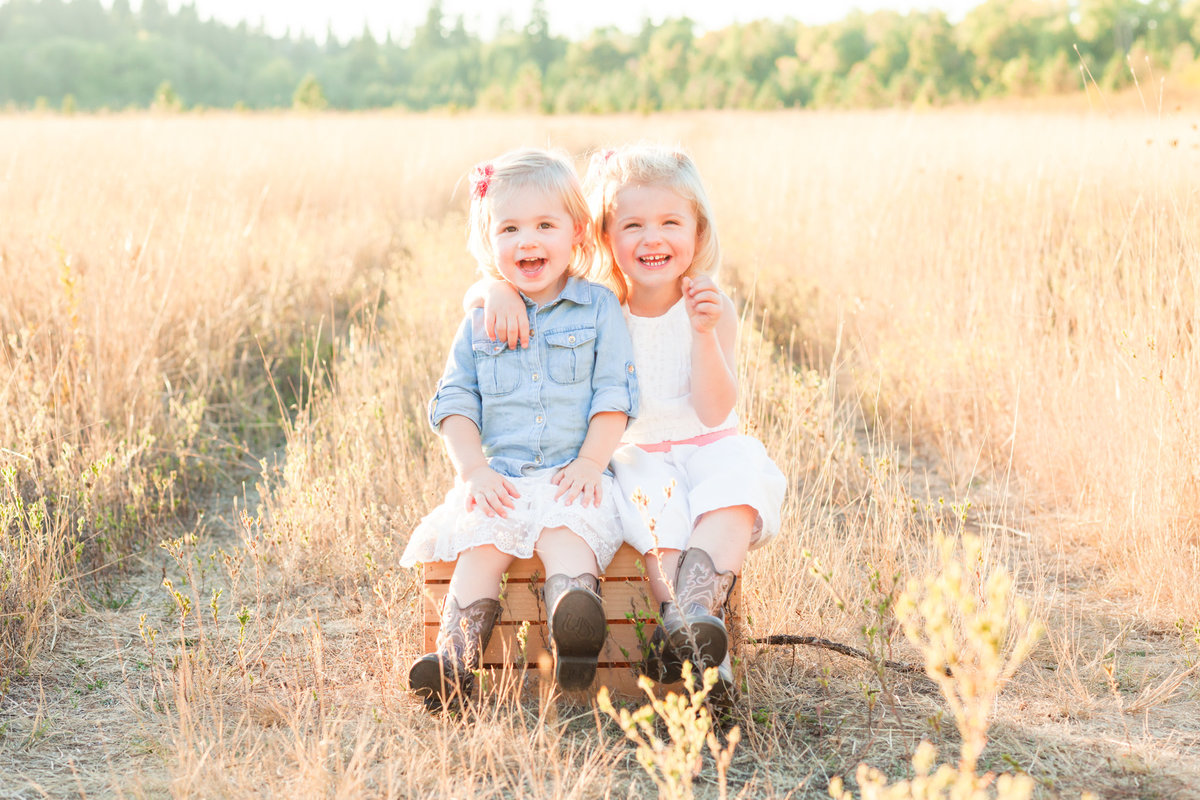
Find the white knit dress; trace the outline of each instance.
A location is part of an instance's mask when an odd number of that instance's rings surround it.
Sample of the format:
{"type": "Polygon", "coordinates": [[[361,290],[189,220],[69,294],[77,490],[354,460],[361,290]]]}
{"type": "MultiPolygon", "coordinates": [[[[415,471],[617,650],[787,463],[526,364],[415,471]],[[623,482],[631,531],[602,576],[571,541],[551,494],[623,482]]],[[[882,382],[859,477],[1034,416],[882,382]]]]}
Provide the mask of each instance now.
{"type": "Polygon", "coordinates": [[[734,411],[718,426],[706,426],[699,420],[691,401],[691,359],[692,329],[683,298],[660,317],[638,317],[625,310],[639,376],[640,403],[638,416],[632,421],[612,462],[616,483],[615,489],[625,540],[644,553],[653,548],[685,549],[694,525],[703,513],[726,507],[748,505],[758,512],[751,547],[759,547],[778,534],[786,479],[757,439],[737,433],[720,437],[718,432],[738,429],[738,419],[734,411]],[[639,446],[687,440],[714,433],[706,444],[675,444],[652,453],[639,446]]]}

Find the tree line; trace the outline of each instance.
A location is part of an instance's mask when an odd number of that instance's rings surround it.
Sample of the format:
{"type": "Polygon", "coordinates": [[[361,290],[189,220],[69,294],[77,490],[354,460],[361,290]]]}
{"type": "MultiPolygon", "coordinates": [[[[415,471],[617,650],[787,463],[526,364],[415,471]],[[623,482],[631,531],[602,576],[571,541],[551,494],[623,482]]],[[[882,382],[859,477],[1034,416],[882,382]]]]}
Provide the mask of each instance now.
{"type": "Polygon", "coordinates": [[[12,108],[110,109],[139,108],[401,108],[414,110],[475,108],[529,112],[612,112],[714,108],[879,107],[1072,92],[1093,81],[1104,90],[1119,89],[1148,74],[1169,74],[1178,85],[1200,88],[1200,0],[986,0],[953,24],[939,11],[852,13],[834,24],[808,25],[791,19],[754,21],[699,34],[690,18],[645,21],[635,34],[605,26],[575,41],[554,34],[544,1],[537,0],[525,25],[504,17],[490,37],[468,30],[463,17],[445,15],[441,0],[432,0],[422,23],[406,37],[378,39],[368,28],[343,42],[330,32],[321,43],[309,35],[271,36],[259,26],[204,20],[190,2],[172,11],[165,0],[143,0],[136,11],[124,0],[9,0],[0,2],[0,104],[12,108]]]}

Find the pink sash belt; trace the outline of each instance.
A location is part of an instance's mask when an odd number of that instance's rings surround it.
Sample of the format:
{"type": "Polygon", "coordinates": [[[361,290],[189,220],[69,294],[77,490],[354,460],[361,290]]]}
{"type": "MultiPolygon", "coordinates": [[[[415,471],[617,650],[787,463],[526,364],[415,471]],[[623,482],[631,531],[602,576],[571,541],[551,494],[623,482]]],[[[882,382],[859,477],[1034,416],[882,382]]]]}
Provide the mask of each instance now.
{"type": "Polygon", "coordinates": [[[731,436],[738,434],[737,428],[727,428],[702,434],[683,440],[669,441],[647,444],[637,444],[636,446],[645,451],[654,453],[663,452],[669,452],[673,447],[683,445],[691,445],[695,446],[704,445],[731,436]]]}

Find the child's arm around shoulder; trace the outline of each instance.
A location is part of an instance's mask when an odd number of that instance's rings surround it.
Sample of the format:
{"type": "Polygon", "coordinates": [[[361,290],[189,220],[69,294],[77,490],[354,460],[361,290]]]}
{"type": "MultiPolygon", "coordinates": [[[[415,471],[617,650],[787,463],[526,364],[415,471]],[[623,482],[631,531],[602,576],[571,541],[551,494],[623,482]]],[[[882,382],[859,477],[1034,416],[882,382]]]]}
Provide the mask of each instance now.
{"type": "Polygon", "coordinates": [[[713,426],[721,424],[733,409],[737,399],[736,364],[737,312],[731,299],[719,290],[707,275],[694,278],[683,278],[682,286],[688,315],[692,325],[692,383],[691,402],[699,418],[706,425],[713,426]]]}
{"type": "Polygon", "coordinates": [[[464,309],[468,312],[475,308],[483,308],[485,329],[489,338],[495,341],[505,340],[510,349],[516,349],[518,345],[527,349],[529,342],[529,319],[525,304],[518,291],[506,281],[485,276],[470,286],[463,298],[464,309]]]}

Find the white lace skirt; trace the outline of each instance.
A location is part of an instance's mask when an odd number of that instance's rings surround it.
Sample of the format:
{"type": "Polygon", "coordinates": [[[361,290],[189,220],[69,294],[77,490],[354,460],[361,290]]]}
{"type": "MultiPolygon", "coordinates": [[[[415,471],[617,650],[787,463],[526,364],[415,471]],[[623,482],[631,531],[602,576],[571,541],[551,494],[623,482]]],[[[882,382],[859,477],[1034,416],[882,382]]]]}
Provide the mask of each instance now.
{"type": "Polygon", "coordinates": [[[666,452],[647,452],[634,445],[623,445],[614,455],[612,465],[616,478],[617,500],[626,541],[643,553],[653,548],[685,549],[695,523],[704,513],[726,507],[747,505],[755,509],[758,515],[752,535],[751,548],[760,547],[779,533],[781,509],[786,489],[786,478],[756,438],[737,434],[703,445],[676,445],[666,452]]]}
{"type": "Polygon", "coordinates": [[[607,566],[624,539],[617,509],[614,482],[608,475],[603,476],[601,505],[584,507],[577,498],[571,505],[553,498],[559,487],[549,482],[558,468],[541,471],[529,476],[509,478],[521,496],[513,500],[515,508],[506,510],[507,518],[487,517],[481,510],[465,511],[466,489],[458,480],[442,503],[422,519],[413,532],[400,561],[405,568],[429,561],[454,561],[463,550],[482,545],[489,545],[518,558],[532,558],[537,540],[543,530],[564,526],[580,537],[592,548],[601,571],[607,566]]]}

